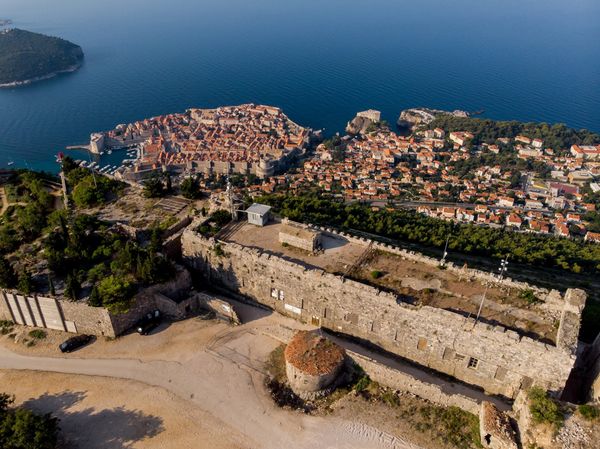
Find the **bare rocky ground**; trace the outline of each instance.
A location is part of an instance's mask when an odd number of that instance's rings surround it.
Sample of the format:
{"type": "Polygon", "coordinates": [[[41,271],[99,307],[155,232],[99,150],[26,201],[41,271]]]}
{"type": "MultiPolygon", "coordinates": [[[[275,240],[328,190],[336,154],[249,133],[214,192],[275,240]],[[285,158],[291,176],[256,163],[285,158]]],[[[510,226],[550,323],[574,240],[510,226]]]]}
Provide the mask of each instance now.
{"type": "MultiPolygon", "coordinates": [[[[261,448],[272,449],[284,447],[325,449],[334,448],[365,449],[453,449],[439,432],[434,420],[423,418],[421,410],[431,404],[408,394],[400,394],[393,405],[352,392],[339,394],[325,407],[311,415],[276,407],[264,385],[269,355],[282,343],[275,337],[284,330],[308,327],[290,319],[241,304],[238,309],[245,325],[234,327],[216,320],[204,321],[196,318],[174,323],[165,323],[149,336],[129,334],[114,340],[101,338],[92,344],[71,354],[61,355],[56,346],[70,335],[49,330],[45,339],[35,339],[29,335],[31,328],[16,326],[6,335],[0,335],[0,390],[15,394],[18,402],[43,412],[55,412],[60,419],[64,437],[64,449],[147,449],[261,448]]],[[[549,439],[547,449],[600,449],[600,426],[580,420],[569,420],[559,435],[549,439]]]]}
{"type": "Polygon", "coordinates": [[[15,395],[18,404],[23,404],[41,413],[52,413],[60,419],[62,449],[151,449],[174,448],[223,449],[227,448],[242,449],[249,448],[242,435],[205,412],[161,388],[151,387],[138,382],[110,378],[27,371],[0,371],[0,385],[15,395]]]}
{"type": "MultiPolygon", "coordinates": [[[[192,358],[196,350],[205,348],[208,343],[220,332],[231,328],[223,322],[215,320],[205,321],[195,318],[174,323],[164,322],[146,338],[135,333],[129,333],[116,339],[97,337],[95,342],[65,356],[71,358],[94,358],[127,359],[134,357],[140,360],[159,360],[183,362],[192,358]]],[[[60,331],[44,329],[47,338],[39,339],[32,338],[29,334],[32,329],[22,326],[14,326],[12,331],[7,335],[0,337],[0,344],[16,354],[54,357],[61,356],[58,346],[71,335],[60,331]]]]}
{"type": "Polygon", "coordinates": [[[245,325],[235,327],[219,322],[194,319],[164,325],[147,337],[132,334],[113,340],[98,339],[95,343],[71,354],[60,354],[56,346],[69,335],[53,331],[30,347],[23,340],[31,340],[30,329],[16,327],[7,335],[0,336],[0,390],[16,394],[17,400],[41,411],[55,411],[62,421],[66,449],[111,449],[132,448],[199,449],[224,447],[278,449],[284,447],[326,449],[340,448],[359,449],[419,449],[407,434],[396,436],[362,421],[360,407],[353,413],[343,417],[336,414],[311,416],[279,408],[272,401],[265,387],[265,361],[280,342],[268,335],[271,328],[302,326],[292,320],[249,307],[243,312],[245,325]]]}

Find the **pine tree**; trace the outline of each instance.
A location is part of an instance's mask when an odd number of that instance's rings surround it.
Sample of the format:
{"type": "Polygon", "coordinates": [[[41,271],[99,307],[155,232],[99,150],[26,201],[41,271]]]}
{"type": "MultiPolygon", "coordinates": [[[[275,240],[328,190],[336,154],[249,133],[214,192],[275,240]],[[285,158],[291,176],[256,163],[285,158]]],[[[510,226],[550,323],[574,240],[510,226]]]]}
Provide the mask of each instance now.
{"type": "Polygon", "coordinates": [[[14,288],[17,281],[17,277],[12,266],[3,255],[0,259],[0,287],[5,288],[14,288]]]}
{"type": "Polygon", "coordinates": [[[20,293],[27,295],[32,292],[34,287],[32,279],[29,273],[25,269],[19,273],[17,287],[20,293]]]}
{"type": "Polygon", "coordinates": [[[65,283],[65,296],[73,301],[77,300],[81,289],[81,286],[75,274],[68,274],[65,283]]]}
{"type": "Polygon", "coordinates": [[[102,300],[99,294],[98,290],[96,286],[95,285],[92,289],[88,302],[89,305],[96,307],[101,307],[102,305],[102,300]]]}
{"type": "Polygon", "coordinates": [[[56,296],[55,287],[51,276],[49,272],[48,277],[49,291],[51,296],[56,296]]]}

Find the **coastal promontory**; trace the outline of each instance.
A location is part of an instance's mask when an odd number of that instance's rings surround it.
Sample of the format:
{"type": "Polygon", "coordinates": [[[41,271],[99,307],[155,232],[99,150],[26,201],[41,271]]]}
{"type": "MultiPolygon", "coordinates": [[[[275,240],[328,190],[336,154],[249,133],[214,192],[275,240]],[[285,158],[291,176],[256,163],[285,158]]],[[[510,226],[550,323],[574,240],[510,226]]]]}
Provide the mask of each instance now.
{"type": "Polygon", "coordinates": [[[66,40],[18,29],[7,29],[0,32],[0,87],[15,86],[53,77],[57,74],[76,70],[81,66],[84,56],[81,47],[66,40]]]}

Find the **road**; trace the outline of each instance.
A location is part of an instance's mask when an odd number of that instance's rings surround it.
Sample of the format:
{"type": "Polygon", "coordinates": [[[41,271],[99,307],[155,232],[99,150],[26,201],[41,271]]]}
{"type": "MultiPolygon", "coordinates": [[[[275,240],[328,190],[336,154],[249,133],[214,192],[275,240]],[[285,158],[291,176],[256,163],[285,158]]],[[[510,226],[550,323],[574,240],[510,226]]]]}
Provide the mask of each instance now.
{"type": "Polygon", "coordinates": [[[58,357],[35,357],[16,354],[0,346],[0,369],[41,371],[125,379],[165,389],[211,415],[224,425],[237,431],[246,437],[248,448],[278,449],[284,447],[320,449],[340,448],[359,449],[419,449],[413,445],[360,423],[345,421],[338,418],[310,416],[277,408],[269,397],[264,387],[263,361],[279,342],[258,332],[248,324],[221,333],[207,346],[199,349],[191,358],[181,361],[126,359],[113,359],[58,357]]]}

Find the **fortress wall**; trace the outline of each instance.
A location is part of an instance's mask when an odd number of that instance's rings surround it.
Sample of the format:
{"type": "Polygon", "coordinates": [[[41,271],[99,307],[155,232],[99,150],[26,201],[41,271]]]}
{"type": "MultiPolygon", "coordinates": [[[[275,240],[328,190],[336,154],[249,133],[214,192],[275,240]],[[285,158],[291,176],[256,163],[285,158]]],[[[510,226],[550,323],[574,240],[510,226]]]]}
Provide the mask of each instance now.
{"type": "Polygon", "coordinates": [[[480,405],[475,399],[459,394],[452,394],[444,392],[440,386],[421,381],[410,375],[381,364],[367,357],[351,351],[348,352],[349,357],[359,365],[372,380],[395,390],[410,392],[415,395],[428,400],[434,403],[445,407],[456,406],[464,410],[477,415],[479,411],[480,405]]]}
{"type": "MultiPolygon", "coordinates": [[[[430,266],[438,267],[440,263],[439,259],[427,256],[420,253],[403,249],[393,245],[374,241],[363,237],[359,237],[327,227],[309,225],[298,223],[293,224],[308,229],[321,231],[324,235],[348,241],[355,244],[366,246],[372,242],[372,247],[377,250],[392,254],[414,262],[426,264],[430,266]]],[[[538,298],[545,302],[541,307],[551,310],[558,310],[559,316],[564,303],[559,292],[555,290],[551,290],[523,282],[514,280],[509,277],[505,277],[502,282],[504,286],[520,290],[532,290],[538,298]]],[[[466,279],[471,279],[483,282],[497,282],[497,277],[495,274],[480,270],[461,267],[455,265],[451,262],[446,262],[446,269],[466,279]]]]}
{"type": "Polygon", "coordinates": [[[535,383],[557,394],[562,391],[576,358],[569,350],[535,341],[499,326],[487,325],[448,311],[429,307],[417,307],[400,302],[397,295],[381,291],[373,287],[316,269],[307,267],[261,251],[233,243],[219,242],[226,255],[218,256],[213,248],[216,241],[205,239],[188,228],[182,236],[182,254],[187,263],[199,270],[211,281],[250,298],[285,315],[370,341],[388,351],[471,384],[480,386],[488,392],[514,398],[521,388],[527,388],[535,383]]]}

